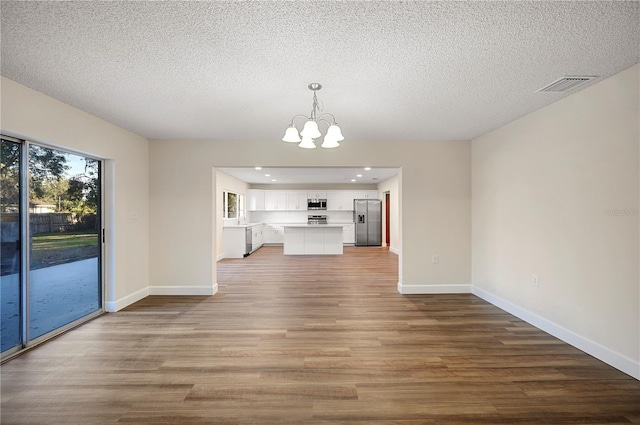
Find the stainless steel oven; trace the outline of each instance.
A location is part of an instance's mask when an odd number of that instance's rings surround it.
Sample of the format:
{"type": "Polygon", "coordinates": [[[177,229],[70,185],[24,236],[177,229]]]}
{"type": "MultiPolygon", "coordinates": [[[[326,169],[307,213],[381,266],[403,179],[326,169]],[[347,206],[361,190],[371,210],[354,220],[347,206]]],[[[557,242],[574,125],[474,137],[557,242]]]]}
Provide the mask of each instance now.
{"type": "Polygon", "coordinates": [[[308,219],[307,224],[327,224],[327,216],[325,215],[308,215],[308,219]]]}

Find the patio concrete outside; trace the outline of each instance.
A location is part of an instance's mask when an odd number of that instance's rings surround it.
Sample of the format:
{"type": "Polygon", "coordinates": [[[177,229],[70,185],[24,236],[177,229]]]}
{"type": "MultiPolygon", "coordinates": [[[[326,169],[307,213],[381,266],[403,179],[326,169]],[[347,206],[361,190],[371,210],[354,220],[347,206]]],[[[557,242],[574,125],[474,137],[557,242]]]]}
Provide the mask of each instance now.
{"type": "MultiPolygon", "coordinates": [[[[30,337],[34,339],[49,332],[95,311],[100,308],[100,296],[98,258],[88,259],[34,270],[30,272],[30,337]]],[[[0,277],[1,337],[1,350],[4,351],[20,343],[20,285],[18,274],[11,274],[0,277]]]]}

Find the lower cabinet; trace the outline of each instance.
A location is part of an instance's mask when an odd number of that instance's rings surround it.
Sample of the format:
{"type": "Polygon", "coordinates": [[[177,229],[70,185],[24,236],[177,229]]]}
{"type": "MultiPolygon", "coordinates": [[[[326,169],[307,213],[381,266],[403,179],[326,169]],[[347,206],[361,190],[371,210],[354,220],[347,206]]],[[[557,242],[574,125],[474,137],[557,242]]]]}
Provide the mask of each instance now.
{"type": "Polygon", "coordinates": [[[252,226],[252,252],[260,248],[264,243],[264,226],[265,225],[261,224],[260,225],[256,225],[252,226]]]}
{"type": "Polygon", "coordinates": [[[282,225],[272,224],[265,224],[265,233],[264,244],[283,244],[284,240],[284,228],[282,225]]]}
{"type": "Polygon", "coordinates": [[[263,246],[265,235],[264,236],[265,230],[264,225],[260,224],[261,225],[245,226],[231,226],[223,228],[223,240],[224,258],[243,258],[247,253],[247,230],[250,231],[251,245],[249,253],[253,252],[263,246]]]}
{"type": "Polygon", "coordinates": [[[286,241],[284,245],[283,251],[284,255],[303,255],[305,252],[304,248],[305,242],[305,228],[287,228],[285,237],[286,241]]]}
{"type": "Polygon", "coordinates": [[[243,258],[246,253],[247,246],[246,239],[247,237],[246,232],[246,228],[242,227],[223,227],[223,240],[224,258],[243,258]]]}
{"type": "Polygon", "coordinates": [[[355,225],[353,224],[345,224],[343,228],[343,243],[346,244],[355,244],[355,225]]]}
{"type": "MultiPolygon", "coordinates": [[[[342,228],[342,233],[338,232],[326,232],[327,234],[309,231],[305,242],[305,228],[303,227],[291,231],[297,236],[293,236],[294,241],[296,237],[300,238],[299,242],[300,246],[306,245],[306,254],[316,253],[323,254],[341,254],[343,250],[336,248],[327,248],[334,246],[336,242],[339,244],[355,244],[355,224],[345,224],[342,228]],[[342,241],[338,241],[341,235],[342,241]]],[[[255,251],[264,245],[284,245],[284,224],[257,224],[249,227],[251,234],[251,252],[255,251]]],[[[242,258],[246,253],[246,228],[241,226],[237,227],[223,227],[223,242],[225,254],[225,258],[242,258]]]]}
{"type": "Polygon", "coordinates": [[[304,227],[286,226],[285,230],[283,251],[284,255],[343,255],[342,228],[337,226],[317,227],[304,227]]]}

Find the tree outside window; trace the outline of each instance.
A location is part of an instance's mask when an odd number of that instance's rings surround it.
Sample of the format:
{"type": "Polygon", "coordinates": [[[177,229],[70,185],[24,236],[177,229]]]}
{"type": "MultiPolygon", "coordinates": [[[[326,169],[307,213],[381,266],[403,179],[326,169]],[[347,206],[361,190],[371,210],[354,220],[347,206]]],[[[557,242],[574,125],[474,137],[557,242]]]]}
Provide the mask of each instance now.
{"type": "Polygon", "coordinates": [[[223,218],[225,219],[244,218],[244,201],[243,196],[232,192],[223,191],[223,218]]]}
{"type": "Polygon", "coordinates": [[[237,218],[237,195],[234,193],[229,192],[227,195],[227,218],[237,218]]]}

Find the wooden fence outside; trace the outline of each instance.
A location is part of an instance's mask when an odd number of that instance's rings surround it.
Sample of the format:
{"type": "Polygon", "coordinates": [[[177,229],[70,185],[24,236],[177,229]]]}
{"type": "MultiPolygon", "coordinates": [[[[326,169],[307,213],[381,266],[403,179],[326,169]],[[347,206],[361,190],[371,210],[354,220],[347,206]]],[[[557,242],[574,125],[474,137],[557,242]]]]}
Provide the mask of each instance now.
{"type": "MultiPolygon", "coordinates": [[[[79,217],[72,213],[40,213],[38,214],[29,214],[29,221],[30,231],[32,235],[47,233],[61,233],[80,230],[87,230],[94,229],[96,225],[96,214],[89,214],[79,217]]],[[[17,213],[2,213],[2,222],[19,222],[19,217],[17,213]]]]}

